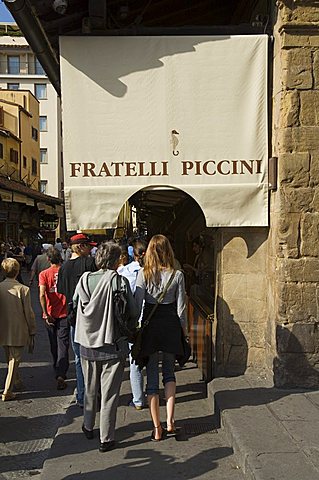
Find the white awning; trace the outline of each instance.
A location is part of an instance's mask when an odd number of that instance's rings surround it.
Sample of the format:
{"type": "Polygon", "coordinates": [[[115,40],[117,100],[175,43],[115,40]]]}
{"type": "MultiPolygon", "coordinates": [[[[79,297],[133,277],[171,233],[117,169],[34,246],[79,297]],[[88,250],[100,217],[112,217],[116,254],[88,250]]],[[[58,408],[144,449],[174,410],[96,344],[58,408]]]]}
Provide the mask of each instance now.
{"type": "Polygon", "coordinates": [[[228,37],[60,37],[63,107],[65,184],[64,188],[67,225],[69,230],[105,228],[115,227],[118,215],[124,203],[136,192],[146,188],[176,188],[191,195],[203,210],[207,226],[268,226],[268,201],[267,64],[267,51],[268,37],[264,35],[228,37]],[[103,56],[96,55],[96,51],[103,51],[103,56]]]}

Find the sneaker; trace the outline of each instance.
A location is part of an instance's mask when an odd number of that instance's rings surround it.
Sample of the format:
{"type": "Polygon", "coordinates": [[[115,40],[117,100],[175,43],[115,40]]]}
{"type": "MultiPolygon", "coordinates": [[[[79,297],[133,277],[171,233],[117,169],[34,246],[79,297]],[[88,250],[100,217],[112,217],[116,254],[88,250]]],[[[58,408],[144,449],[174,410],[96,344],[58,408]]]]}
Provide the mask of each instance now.
{"type": "Polygon", "coordinates": [[[142,410],[143,410],[144,406],[142,405],[135,405],[133,401],[132,400],[129,404],[130,407],[134,407],[135,409],[139,411],[142,410]]]}
{"type": "Polygon", "coordinates": [[[83,423],[82,425],[82,431],[88,440],[92,439],[94,438],[94,434],[93,430],[88,430],[84,425],[83,423]]]}
{"type": "Polygon", "coordinates": [[[59,376],[58,378],[57,376],[57,390],[64,390],[67,386],[66,382],[65,382],[64,378],[63,378],[59,376]]]}

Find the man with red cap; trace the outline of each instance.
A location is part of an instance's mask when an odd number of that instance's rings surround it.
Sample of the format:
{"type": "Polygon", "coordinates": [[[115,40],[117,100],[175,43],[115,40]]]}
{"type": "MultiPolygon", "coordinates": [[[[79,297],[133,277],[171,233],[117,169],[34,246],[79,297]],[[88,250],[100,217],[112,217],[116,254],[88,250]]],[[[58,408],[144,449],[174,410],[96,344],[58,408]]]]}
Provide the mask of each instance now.
{"type": "MultiPolygon", "coordinates": [[[[57,291],[65,295],[69,311],[69,318],[72,317],[73,297],[76,286],[83,273],[89,271],[97,271],[94,258],[89,256],[92,247],[98,245],[94,242],[91,242],[88,236],[82,233],[78,233],[70,238],[70,244],[72,252],[71,258],[62,265],[59,271],[57,285],[57,291]]],[[[77,392],[76,396],[77,404],[82,407],[84,398],[84,382],[80,356],[80,346],[74,340],[75,325],[71,324],[71,340],[75,358],[77,386],[77,392]]]]}

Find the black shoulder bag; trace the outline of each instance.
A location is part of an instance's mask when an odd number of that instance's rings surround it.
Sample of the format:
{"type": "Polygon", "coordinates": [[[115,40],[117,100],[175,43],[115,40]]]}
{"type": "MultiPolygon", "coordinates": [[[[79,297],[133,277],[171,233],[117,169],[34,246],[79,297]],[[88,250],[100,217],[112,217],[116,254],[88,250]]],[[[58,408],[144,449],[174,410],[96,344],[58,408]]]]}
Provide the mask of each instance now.
{"type": "Polygon", "coordinates": [[[132,328],[131,323],[131,315],[125,287],[122,286],[122,277],[116,273],[112,279],[113,301],[114,316],[116,328],[115,340],[118,340],[120,338],[126,338],[130,343],[134,340],[136,333],[136,327],[132,328]]]}
{"type": "Polygon", "coordinates": [[[169,279],[165,287],[161,293],[160,293],[156,299],[156,302],[152,308],[149,314],[143,323],[142,327],[138,331],[130,353],[132,358],[132,364],[134,360],[134,362],[141,367],[143,367],[143,360],[141,356],[142,350],[142,338],[144,329],[149,325],[150,321],[156,310],[159,305],[163,300],[169,287],[174,279],[176,271],[174,270],[169,279]]]}

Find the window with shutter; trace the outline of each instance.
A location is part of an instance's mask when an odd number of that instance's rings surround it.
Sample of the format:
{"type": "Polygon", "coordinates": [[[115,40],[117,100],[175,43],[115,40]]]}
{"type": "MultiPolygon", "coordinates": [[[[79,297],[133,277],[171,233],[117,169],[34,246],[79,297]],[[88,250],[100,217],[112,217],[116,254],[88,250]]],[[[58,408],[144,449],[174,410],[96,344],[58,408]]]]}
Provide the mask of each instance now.
{"type": "Polygon", "coordinates": [[[18,151],[17,151],[12,148],[10,148],[10,161],[14,163],[18,164],[18,151]]]}

